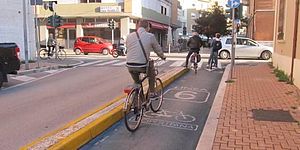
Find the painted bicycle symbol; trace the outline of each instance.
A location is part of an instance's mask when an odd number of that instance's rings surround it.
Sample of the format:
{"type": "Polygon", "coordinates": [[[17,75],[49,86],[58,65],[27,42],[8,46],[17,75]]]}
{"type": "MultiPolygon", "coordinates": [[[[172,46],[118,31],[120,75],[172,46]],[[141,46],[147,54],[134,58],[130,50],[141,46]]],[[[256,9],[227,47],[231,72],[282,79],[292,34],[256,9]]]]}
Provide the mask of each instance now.
{"type": "Polygon", "coordinates": [[[156,113],[149,111],[145,112],[144,116],[148,117],[149,118],[173,118],[178,121],[181,122],[186,122],[184,123],[193,122],[197,119],[195,117],[187,114],[184,114],[182,111],[178,112],[173,112],[162,109],[161,111],[160,109],[160,111],[156,113]]]}

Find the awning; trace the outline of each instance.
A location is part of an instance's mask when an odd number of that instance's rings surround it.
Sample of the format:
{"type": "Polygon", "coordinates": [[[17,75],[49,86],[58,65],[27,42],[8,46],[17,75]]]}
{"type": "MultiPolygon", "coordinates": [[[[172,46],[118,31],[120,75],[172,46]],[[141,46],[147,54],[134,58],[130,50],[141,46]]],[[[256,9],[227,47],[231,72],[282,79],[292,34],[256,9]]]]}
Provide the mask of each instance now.
{"type": "MultiPolygon", "coordinates": [[[[67,24],[64,24],[61,26],[57,28],[66,29],[70,29],[74,28],[75,29],[76,28],[75,24],[69,23],[65,23],[67,24]]],[[[54,28],[51,26],[47,26],[47,28],[54,28]]]]}
{"type": "Polygon", "coordinates": [[[168,26],[163,24],[151,21],[148,22],[151,24],[152,28],[162,30],[168,30],[168,26]]]}

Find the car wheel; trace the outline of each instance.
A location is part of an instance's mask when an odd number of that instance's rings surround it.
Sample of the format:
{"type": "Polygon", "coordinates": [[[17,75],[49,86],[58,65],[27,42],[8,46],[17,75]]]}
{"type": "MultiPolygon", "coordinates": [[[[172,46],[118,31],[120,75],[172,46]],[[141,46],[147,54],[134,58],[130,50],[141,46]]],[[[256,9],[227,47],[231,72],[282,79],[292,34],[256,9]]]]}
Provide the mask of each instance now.
{"type": "Polygon", "coordinates": [[[224,51],[221,51],[219,55],[221,59],[228,59],[230,55],[228,51],[222,50],[224,51]]]}
{"type": "Polygon", "coordinates": [[[76,48],[74,52],[75,52],[76,55],[80,55],[81,54],[81,50],[78,48],[76,48]]]}
{"type": "Polygon", "coordinates": [[[265,60],[266,60],[270,59],[272,54],[270,53],[272,52],[267,51],[263,51],[261,55],[261,58],[265,60]]]}
{"type": "Polygon", "coordinates": [[[84,52],[84,55],[88,55],[88,53],[86,52],[84,52]]]}
{"type": "Polygon", "coordinates": [[[108,55],[109,51],[107,48],[104,48],[102,51],[103,56],[104,55],[108,55]]]}

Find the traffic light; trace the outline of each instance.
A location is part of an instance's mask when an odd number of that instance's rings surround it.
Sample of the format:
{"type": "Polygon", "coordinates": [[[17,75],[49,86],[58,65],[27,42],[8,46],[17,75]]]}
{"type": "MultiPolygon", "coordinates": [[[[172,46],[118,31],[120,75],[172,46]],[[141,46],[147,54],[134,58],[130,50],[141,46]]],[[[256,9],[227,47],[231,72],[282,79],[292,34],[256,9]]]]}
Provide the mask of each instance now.
{"type": "Polygon", "coordinates": [[[109,21],[108,25],[110,29],[115,29],[116,27],[116,23],[113,19],[109,21]]]}
{"type": "Polygon", "coordinates": [[[183,35],[187,35],[187,31],[186,27],[183,27],[183,35]]]}
{"type": "Polygon", "coordinates": [[[55,15],[54,20],[54,27],[60,27],[62,24],[62,17],[57,15],[55,15]]]}
{"type": "Polygon", "coordinates": [[[47,25],[53,27],[54,27],[54,21],[53,16],[49,16],[47,19],[47,25]]]}
{"type": "Polygon", "coordinates": [[[55,27],[56,28],[61,26],[62,24],[62,17],[55,14],[56,15],[49,16],[47,19],[47,25],[53,27],[55,27]]]}

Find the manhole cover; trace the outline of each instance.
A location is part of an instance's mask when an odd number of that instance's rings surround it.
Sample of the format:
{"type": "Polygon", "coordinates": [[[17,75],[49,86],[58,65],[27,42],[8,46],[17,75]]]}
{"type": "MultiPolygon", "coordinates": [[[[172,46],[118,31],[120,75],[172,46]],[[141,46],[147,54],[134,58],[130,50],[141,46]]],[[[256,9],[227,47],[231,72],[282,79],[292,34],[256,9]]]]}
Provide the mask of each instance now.
{"type": "Polygon", "coordinates": [[[289,112],[290,111],[276,110],[270,110],[256,109],[252,109],[253,117],[255,120],[262,121],[269,121],[286,122],[296,122],[296,121],[291,115],[289,112]]]}

